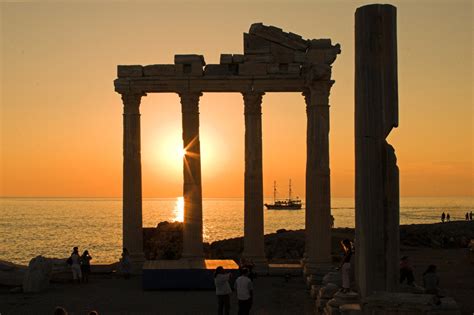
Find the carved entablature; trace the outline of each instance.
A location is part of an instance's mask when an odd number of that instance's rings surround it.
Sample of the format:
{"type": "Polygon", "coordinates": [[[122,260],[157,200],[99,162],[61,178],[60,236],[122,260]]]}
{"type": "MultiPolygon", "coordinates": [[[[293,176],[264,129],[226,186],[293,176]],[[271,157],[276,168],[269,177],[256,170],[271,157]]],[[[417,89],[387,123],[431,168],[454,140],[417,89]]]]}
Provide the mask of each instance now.
{"type": "Polygon", "coordinates": [[[319,81],[329,81],[331,77],[331,65],[341,51],[339,43],[333,46],[330,39],[318,39],[306,40],[297,34],[285,32],[281,29],[273,26],[266,26],[261,23],[251,24],[249,32],[244,34],[244,54],[221,54],[219,64],[206,64],[202,55],[175,55],[174,64],[160,64],[143,66],[139,65],[118,65],[118,77],[115,81],[115,90],[120,93],[135,92],[174,92],[178,93],[182,91],[209,92],[241,92],[255,89],[270,92],[302,92],[305,87],[319,81]]]}

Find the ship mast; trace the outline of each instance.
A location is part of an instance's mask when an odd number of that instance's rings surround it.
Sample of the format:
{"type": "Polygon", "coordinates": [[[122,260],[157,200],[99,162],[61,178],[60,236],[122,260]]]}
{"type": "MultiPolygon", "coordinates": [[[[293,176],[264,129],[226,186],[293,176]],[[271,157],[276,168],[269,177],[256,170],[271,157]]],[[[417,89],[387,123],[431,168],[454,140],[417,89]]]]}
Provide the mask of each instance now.
{"type": "Polygon", "coordinates": [[[291,200],[291,191],[292,193],[291,188],[291,178],[289,181],[289,198],[287,199],[291,200]]]}
{"type": "Polygon", "coordinates": [[[273,203],[275,203],[276,197],[276,190],[277,192],[276,187],[276,181],[274,181],[274,192],[273,190],[274,194],[273,198],[274,196],[273,203]]]}

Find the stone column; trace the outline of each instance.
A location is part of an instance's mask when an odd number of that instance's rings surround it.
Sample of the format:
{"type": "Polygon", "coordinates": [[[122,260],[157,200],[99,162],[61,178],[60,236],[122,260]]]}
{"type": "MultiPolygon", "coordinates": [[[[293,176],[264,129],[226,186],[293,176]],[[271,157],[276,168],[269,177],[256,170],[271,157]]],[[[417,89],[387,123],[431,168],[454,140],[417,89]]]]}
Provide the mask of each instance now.
{"type": "Polygon", "coordinates": [[[184,184],[183,187],[184,207],[183,238],[183,249],[182,258],[203,259],[203,234],[202,201],[201,174],[200,149],[199,130],[199,99],[202,93],[198,92],[186,92],[180,94],[182,109],[182,114],[183,144],[186,152],[183,161],[184,184]]]}
{"type": "Polygon", "coordinates": [[[397,41],[396,28],[396,7],[376,4],[357,8],[355,16],[355,178],[356,246],[356,276],[359,292],[363,298],[377,291],[396,291],[398,287],[399,239],[399,176],[394,149],[385,141],[392,129],[398,126],[397,41]]]}
{"type": "Polygon", "coordinates": [[[304,267],[306,275],[317,275],[319,279],[327,272],[331,261],[331,229],[330,182],[329,153],[329,97],[330,89],[334,81],[318,81],[311,84],[303,94],[305,97],[307,113],[307,152],[306,175],[306,221],[305,225],[306,231],[306,258],[304,267]]]}
{"type": "Polygon", "coordinates": [[[244,196],[244,246],[243,257],[250,259],[258,266],[263,267],[267,265],[264,249],[264,227],[263,204],[262,146],[261,107],[263,92],[250,91],[243,93],[244,103],[245,127],[245,173],[244,196]]]}
{"type": "Polygon", "coordinates": [[[141,98],[144,94],[122,94],[122,99],[124,107],[123,122],[124,127],[123,150],[123,247],[128,249],[132,263],[139,263],[144,261],[143,244],[142,217],[142,198],[141,175],[141,156],[140,133],[140,114],[139,109],[141,98]]]}

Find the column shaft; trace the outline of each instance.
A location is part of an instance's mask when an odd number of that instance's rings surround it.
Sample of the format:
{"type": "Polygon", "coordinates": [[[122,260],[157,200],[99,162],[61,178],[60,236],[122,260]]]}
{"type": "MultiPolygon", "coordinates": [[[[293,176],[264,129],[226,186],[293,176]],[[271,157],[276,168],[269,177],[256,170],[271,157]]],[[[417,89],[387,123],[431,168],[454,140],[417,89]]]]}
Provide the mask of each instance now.
{"type": "Polygon", "coordinates": [[[307,260],[305,267],[311,273],[318,265],[331,263],[331,238],[330,217],[331,213],[330,198],[330,179],[329,156],[329,91],[333,81],[322,81],[312,86],[304,93],[307,106],[307,153],[306,176],[306,251],[307,260]]]}
{"type": "Polygon", "coordinates": [[[399,176],[394,149],[387,143],[386,139],[393,128],[398,126],[398,98],[396,8],[391,5],[374,4],[357,8],[355,15],[355,202],[356,224],[356,279],[361,296],[366,297],[378,291],[397,291],[399,283],[399,206],[399,176]]]}
{"type": "Polygon", "coordinates": [[[202,200],[201,173],[200,148],[199,131],[199,97],[203,94],[199,93],[180,93],[182,108],[182,114],[183,142],[185,153],[183,160],[183,166],[184,182],[183,186],[184,208],[183,247],[183,258],[203,259],[203,235],[202,200]]]}
{"type": "Polygon", "coordinates": [[[266,262],[264,248],[264,231],[263,198],[262,144],[261,107],[263,92],[243,92],[244,103],[245,127],[245,167],[244,196],[244,249],[243,256],[251,259],[257,264],[263,264],[266,262]]]}
{"type": "Polygon", "coordinates": [[[128,249],[132,260],[139,261],[144,260],[143,247],[142,216],[142,198],[141,175],[140,118],[139,106],[142,94],[122,94],[122,98],[124,106],[123,123],[124,127],[123,150],[123,247],[128,249]]]}

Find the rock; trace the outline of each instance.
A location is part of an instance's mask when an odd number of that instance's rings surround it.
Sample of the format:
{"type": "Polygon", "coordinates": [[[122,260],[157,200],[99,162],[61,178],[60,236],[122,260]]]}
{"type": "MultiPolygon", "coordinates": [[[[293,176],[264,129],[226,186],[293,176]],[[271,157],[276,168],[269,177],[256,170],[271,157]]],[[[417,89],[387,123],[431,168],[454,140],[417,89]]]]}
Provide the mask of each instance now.
{"type": "Polygon", "coordinates": [[[26,272],[27,268],[26,266],[19,265],[6,261],[0,260],[0,285],[9,286],[22,286],[24,276],[26,272]]]}
{"type": "Polygon", "coordinates": [[[37,256],[31,260],[28,266],[28,269],[23,279],[23,292],[27,293],[30,292],[39,292],[47,288],[49,284],[51,278],[53,267],[52,261],[46,258],[41,256],[37,256]]]}
{"type": "Polygon", "coordinates": [[[158,224],[156,228],[143,228],[144,248],[145,256],[147,260],[170,259],[177,259],[181,258],[183,238],[183,223],[179,222],[169,222],[165,221],[158,224]]]}
{"type": "Polygon", "coordinates": [[[340,272],[330,272],[324,276],[322,281],[324,286],[330,283],[336,284],[337,286],[342,287],[342,277],[340,272]]]}
{"type": "Polygon", "coordinates": [[[326,299],[330,299],[339,291],[340,287],[332,283],[328,283],[328,284],[322,287],[319,292],[319,296],[326,299]]]}
{"type": "Polygon", "coordinates": [[[460,314],[459,309],[455,301],[451,298],[446,297],[441,299],[441,304],[437,305],[433,295],[423,294],[401,293],[378,292],[366,298],[361,305],[364,312],[372,314],[388,314],[395,309],[401,314],[436,314],[440,315],[444,314],[448,315],[455,314],[460,314]]]}

